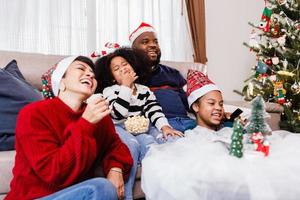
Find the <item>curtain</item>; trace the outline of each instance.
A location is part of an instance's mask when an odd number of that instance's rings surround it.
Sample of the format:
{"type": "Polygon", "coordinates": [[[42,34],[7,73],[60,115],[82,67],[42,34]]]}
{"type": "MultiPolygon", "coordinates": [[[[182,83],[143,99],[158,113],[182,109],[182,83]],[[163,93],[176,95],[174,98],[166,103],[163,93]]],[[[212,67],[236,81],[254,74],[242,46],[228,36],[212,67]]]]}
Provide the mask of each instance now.
{"type": "Polygon", "coordinates": [[[50,54],[66,55],[77,54],[88,55],[95,50],[100,50],[106,42],[117,42],[121,45],[128,45],[128,35],[143,21],[151,24],[156,29],[161,47],[163,60],[182,61],[193,61],[193,47],[192,42],[188,33],[188,25],[185,17],[182,13],[182,0],[79,0],[0,0],[0,50],[31,52],[50,54]]]}
{"type": "Polygon", "coordinates": [[[204,64],[207,62],[206,52],[206,48],[205,27],[205,5],[204,0],[186,0],[186,5],[188,16],[191,33],[193,46],[194,50],[194,61],[196,62],[200,62],[204,64]]]}
{"type": "Polygon", "coordinates": [[[85,6],[85,1],[81,0],[10,0],[0,0],[0,48],[3,50],[7,50],[29,52],[34,52],[54,54],[60,54],[64,55],[69,54],[78,54],[85,51],[87,34],[86,27],[85,6]]]}

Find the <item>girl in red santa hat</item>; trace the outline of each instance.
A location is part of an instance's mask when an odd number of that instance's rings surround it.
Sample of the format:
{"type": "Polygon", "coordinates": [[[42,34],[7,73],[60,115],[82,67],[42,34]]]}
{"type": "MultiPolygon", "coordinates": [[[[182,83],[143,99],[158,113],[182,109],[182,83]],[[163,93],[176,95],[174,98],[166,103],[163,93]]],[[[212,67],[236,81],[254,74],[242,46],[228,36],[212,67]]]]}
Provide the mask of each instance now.
{"type": "MultiPolygon", "coordinates": [[[[192,130],[185,131],[185,137],[172,143],[168,143],[161,146],[153,146],[145,157],[142,162],[142,187],[147,199],[153,200],[178,199],[200,200],[221,199],[297,199],[300,194],[300,176],[299,174],[300,162],[299,158],[300,154],[299,143],[300,145],[300,138],[297,134],[293,134],[285,131],[273,131],[273,135],[269,136],[268,140],[272,146],[272,150],[268,157],[252,148],[245,148],[242,159],[229,155],[229,148],[233,131],[232,128],[221,128],[222,120],[222,115],[224,111],[222,93],[218,87],[204,75],[200,72],[190,70],[188,76],[187,85],[188,88],[187,92],[189,105],[196,115],[198,125],[192,130]]],[[[245,144],[246,147],[253,147],[253,144],[245,144]]]]}

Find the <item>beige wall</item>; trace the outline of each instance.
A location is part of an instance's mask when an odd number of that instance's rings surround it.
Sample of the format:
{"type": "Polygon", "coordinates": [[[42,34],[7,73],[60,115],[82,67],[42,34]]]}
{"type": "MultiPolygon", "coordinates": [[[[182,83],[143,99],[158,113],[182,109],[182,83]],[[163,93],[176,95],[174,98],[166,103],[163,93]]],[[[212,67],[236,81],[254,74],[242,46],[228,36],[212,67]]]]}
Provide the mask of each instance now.
{"type": "Polygon", "coordinates": [[[264,4],[264,0],[205,0],[206,8],[206,36],[207,40],[206,42],[208,63],[208,73],[210,78],[223,90],[224,94],[225,100],[239,100],[243,98],[232,91],[235,89],[242,90],[243,82],[250,74],[250,69],[255,63],[255,54],[249,52],[249,50],[241,43],[249,41],[249,34],[252,29],[248,24],[249,21],[255,23],[259,21],[263,10],[264,4]]]}

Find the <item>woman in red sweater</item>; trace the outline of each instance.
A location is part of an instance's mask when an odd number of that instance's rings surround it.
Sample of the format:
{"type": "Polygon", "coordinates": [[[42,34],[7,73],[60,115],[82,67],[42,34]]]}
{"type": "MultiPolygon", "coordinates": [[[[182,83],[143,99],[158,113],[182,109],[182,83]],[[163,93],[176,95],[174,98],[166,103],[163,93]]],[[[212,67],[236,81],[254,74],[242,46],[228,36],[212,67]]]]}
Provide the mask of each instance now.
{"type": "Polygon", "coordinates": [[[11,190],[5,199],[9,200],[34,199],[38,198],[45,199],[99,199],[103,200],[123,198],[124,194],[124,180],[128,177],[133,162],[128,149],[121,141],[115,131],[113,123],[109,116],[111,112],[105,99],[99,97],[86,104],[85,100],[94,93],[97,83],[94,77],[94,64],[88,57],[79,56],[65,58],[43,75],[43,93],[48,99],[30,104],[23,108],[19,114],[16,129],[16,152],[15,165],[13,171],[14,177],[11,183],[11,190]],[[97,166],[101,162],[105,178],[93,178],[94,171],[97,166]]]}

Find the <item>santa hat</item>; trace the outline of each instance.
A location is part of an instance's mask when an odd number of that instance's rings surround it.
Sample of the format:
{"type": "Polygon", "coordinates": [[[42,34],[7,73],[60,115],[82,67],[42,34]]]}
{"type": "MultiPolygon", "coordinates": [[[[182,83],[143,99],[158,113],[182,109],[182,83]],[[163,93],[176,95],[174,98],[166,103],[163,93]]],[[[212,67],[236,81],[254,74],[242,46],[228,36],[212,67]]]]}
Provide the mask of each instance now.
{"type": "Polygon", "coordinates": [[[214,90],[221,91],[208,77],[199,71],[190,69],[188,72],[187,79],[187,91],[188,101],[189,107],[199,98],[203,96],[209,92],[214,90]]]}
{"type": "Polygon", "coordinates": [[[144,22],[142,22],[137,29],[136,29],[130,34],[129,39],[129,40],[132,46],[133,43],[137,38],[138,37],[142,34],[146,32],[153,32],[156,36],[156,32],[154,28],[150,25],[144,22]]]}
{"type": "Polygon", "coordinates": [[[113,52],[114,51],[119,48],[120,48],[120,45],[118,43],[114,43],[108,42],[104,45],[104,48],[100,51],[94,51],[91,55],[92,58],[105,56],[106,55],[113,52]]]}
{"type": "Polygon", "coordinates": [[[49,98],[53,98],[53,97],[58,95],[59,87],[60,82],[67,69],[70,65],[77,57],[78,56],[72,56],[65,58],[58,63],[56,64],[52,67],[44,74],[42,76],[42,91],[43,95],[46,99],[49,98]]]}

